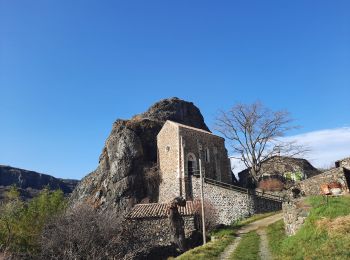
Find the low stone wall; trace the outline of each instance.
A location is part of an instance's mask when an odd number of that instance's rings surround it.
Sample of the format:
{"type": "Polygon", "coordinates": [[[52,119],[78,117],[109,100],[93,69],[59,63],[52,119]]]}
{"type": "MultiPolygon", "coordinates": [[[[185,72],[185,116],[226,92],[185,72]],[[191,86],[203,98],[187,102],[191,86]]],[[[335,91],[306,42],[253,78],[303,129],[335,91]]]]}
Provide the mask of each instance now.
{"type": "Polygon", "coordinates": [[[326,183],[334,182],[338,182],[343,186],[344,190],[348,190],[348,189],[345,178],[345,173],[343,168],[334,168],[323,173],[299,182],[298,185],[300,189],[306,196],[313,195],[317,195],[321,194],[320,185],[326,183]]]}
{"type": "MultiPolygon", "coordinates": [[[[250,216],[254,214],[267,212],[281,210],[282,206],[282,203],[277,201],[271,200],[253,195],[249,195],[246,193],[229,189],[214,185],[206,183],[205,182],[203,186],[204,192],[204,200],[210,203],[214,209],[214,214],[219,225],[220,224],[230,224],[234,221],[250,216]]],[[[200,199],[200,179],[195,177],[192,178],[193,193],[194,199],[200,199]]]]}
{"type": "MultiPolygon", "coordinates": [[[[159,217],[155,218],[151,218],[131,219],[131,220],[135,225],[135,234],[137,233],[136,237],[138,237],[142,243],[147,247],[147,245],[168,246],[172,244],[172,236],[170,230],[169,218],[164,217],[159,217]]],[[[198,224],[197,220],[195,216],[183,216],[185,224],[185,234],[187,238],[191,236],[194,231],[198,229],[198,224]]]]}
{"type": "Polygon", "coordinates": [[[282,207],[283,209],[283,216],[285,227],[285,231],[288,236],[294,235],[301,227],[304,223],[309,213],[310,207],[304,205],[302,200],[296,200],[294,201],[284,202],[282,207]]]}

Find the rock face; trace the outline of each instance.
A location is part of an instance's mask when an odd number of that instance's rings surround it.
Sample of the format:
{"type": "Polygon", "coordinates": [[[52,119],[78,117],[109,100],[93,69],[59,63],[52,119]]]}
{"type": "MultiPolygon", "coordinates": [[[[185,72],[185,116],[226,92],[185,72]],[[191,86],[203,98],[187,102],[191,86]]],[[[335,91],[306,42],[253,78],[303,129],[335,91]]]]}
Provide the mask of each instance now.
{"type": "Polygon", "coordinates": [[[150,180],[145,173],[157,163],[157,156],[156,137],[166,120],[170,120],[209,131],[199,110],[193,103],[175,98],[171,98],[162,100],[153,105],[144,113],[135,116],[129,120],[117,120],[113,125],[111,133],[106,142],[99,160],[99,164],[96,170],[85,177],[79,184],[74,191],[71,197],[71,202],[73,206],[81,203],[87,202],[97,208],[104,210],[110,210],[121,214],[130,208],[135,204],[145,199],[152,202],[157,202],[157,198],[158,190],[154,189],[154,185],[149,183],[150,180]]]}
{"type": "Polygon", "coordinates": [[[75,180],[70,180],[58,179],[52,176],[45,174],[40,173],[33,171],[26,170],[13,167],[0,165],[0,197],[2,197],[4,192],[7,191],[10,186],[15,185],[19,188],[24,199],[30,198],[36,195],[41,190],[48,186],[51,189],[60,189],[66,194],[71,193],[79,181],[75,180]]]}

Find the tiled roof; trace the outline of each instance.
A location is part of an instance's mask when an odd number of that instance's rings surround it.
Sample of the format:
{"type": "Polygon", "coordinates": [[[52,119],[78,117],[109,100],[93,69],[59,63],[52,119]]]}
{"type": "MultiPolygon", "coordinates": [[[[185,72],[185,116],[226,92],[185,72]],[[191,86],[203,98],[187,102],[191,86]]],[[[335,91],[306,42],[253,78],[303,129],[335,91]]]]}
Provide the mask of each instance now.
{"type": "MultiPolygon", "coordinates": [[[[167,208],[169,204],[165,203],[149,203],[147,204],[136,204],[126,216],[127,218],[132,219],[148,218],[159,217],[167,217],[167,208]]],[[[187,201],[185,207],[178,207],[180,214],[184,216],[195,215],[197,210],[200,208],[196,205],[199,205],[199,202],[187,201]]]]}

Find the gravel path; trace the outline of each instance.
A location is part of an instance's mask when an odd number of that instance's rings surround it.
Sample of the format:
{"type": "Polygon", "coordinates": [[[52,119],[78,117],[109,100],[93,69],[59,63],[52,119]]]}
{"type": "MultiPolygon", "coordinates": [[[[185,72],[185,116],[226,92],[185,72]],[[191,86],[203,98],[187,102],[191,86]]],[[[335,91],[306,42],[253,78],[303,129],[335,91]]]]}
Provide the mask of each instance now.
{"type": "Polygon", "coordinates": [[[269,225],[281,219],[282,219],[283,215],[282,213],[278,213],[280,214],[273,215],[260,220],[258,220],[247,225],[241,228],[237,231],[237,236],[234,242],[227,247],[224,252],[220,255],[219,259],[222,260],[229,259],[230,256],[239,244],[241,237],[242,234],[244,234],[257,230],[258,234],[259,234],[261,239],[260,250],[260,256],[262,260],[271,259],[271,256],[268,247],[268,240],[267,240],[265,228],[269,225]]]}

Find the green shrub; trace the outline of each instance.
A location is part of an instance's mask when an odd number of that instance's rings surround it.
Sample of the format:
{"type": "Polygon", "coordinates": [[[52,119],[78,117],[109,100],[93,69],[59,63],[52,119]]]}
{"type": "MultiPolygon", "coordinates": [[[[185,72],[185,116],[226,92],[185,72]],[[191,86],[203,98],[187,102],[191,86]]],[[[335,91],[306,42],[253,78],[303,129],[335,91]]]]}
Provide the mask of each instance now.
{"type": "Polygon", "coordinates": [[[38,240],[44,225],[50,218],[63,211],[66,206],[66,201],[63,192],[59,190],[52,192],[46,189],[42,191],[39,195],[27,203],[21,201],[18,190],[14,187],[8,192],[6,201],[0,205],[0,251],[9,251],[15,253],[32,254],[38,251],[38,240]]]}

